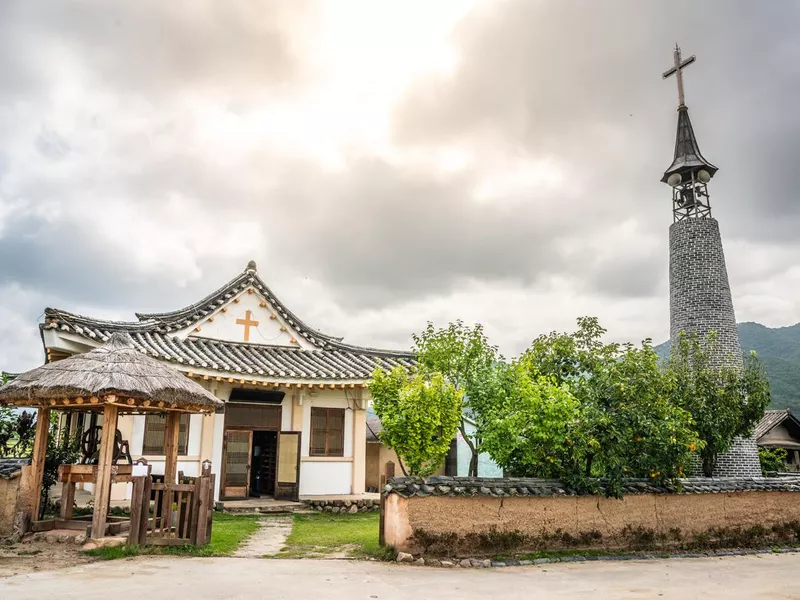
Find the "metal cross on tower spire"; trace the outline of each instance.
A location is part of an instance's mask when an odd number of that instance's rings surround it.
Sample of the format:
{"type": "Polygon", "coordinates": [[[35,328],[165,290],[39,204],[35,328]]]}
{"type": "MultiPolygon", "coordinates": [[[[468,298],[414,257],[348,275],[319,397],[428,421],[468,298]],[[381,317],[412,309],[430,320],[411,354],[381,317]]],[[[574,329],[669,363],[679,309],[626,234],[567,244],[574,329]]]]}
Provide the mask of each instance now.
{"type": "Polygon", "coordinates": [[[696,56],[694,54],[685,60],[681,61],[681,51],[676,42],[674,53],[674,66],[662,74],[662,78],[665,79],[674,74],[676,74],[678,91],[679,107],[685,106],[684,95],[684,91],[682,70],[696,60],[696,56]]]}
{"type": "Polygon", "coordinates": [[[711,210],[707,184],[717,171],[717,167],[707,161],[701,154],[685,102],[682,70],[696,60],[695,56],[682,60],[680,47],[676,44],[674,52],[674,66],[663,74],[664,80],[675,73],[677,81],[679,105],[678,110],[678,119],[674,158],[672,163],[660,180],[673,188],[673,210],[675,222],[686,218],[707,218],[711,216],[711,210]]]}

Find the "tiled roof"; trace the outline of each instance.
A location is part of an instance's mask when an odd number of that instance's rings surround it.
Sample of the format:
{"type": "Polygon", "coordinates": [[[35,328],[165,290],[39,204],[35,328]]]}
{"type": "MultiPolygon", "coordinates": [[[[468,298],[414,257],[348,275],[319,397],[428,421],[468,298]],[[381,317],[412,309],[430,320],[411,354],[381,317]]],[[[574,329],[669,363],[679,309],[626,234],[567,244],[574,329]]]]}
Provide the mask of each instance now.
{"type": "Polygon", "coordinates": [[[756,441],[757,440],[764,436],[776,426],[780,424],[788,418],[796,422],[797,422],[796,418],[791,414],[791,410],[787,408],[788,409],[776,410],[766,410],[761,420],[756,427],[755,432],[756,441]]]}
{"type": "Polygon", "coordinates": [[[180,310],[167,313],[137,313],[140,322],[124,322],[99,320],[51,308],[45,309],[45,323],[41,324],[42,329],[55,329],[76,334],[99,343],[105,341],[116,331],[126,331],[131,337],[137,350],[159,359],[189,367],[203,368],[233,375],[257,375],[273,379],[332,380],[367,380],[376,366],[380,364],[389,368],[396,366],[411,366],[414,362],[414,354],[356,346],[344,343],[341,339],[320,332],[308,326],[280,302],[256,273],[255,266],[252,262],[245,271],[227,284],[199,302],[180,310]],[[173,333],[185,329],[206,318],[248,287],[257,289],[284,320],[315,347],[311,351],[300,348],[233,342],[196,337],[178,338],[173,333]]]}
{"type": "Polygon", "coordinates": [[[366,421],[366,442],[380,442],[379,435],[382,430],[382,424],[379,418],[375,415],[368,414],[366,421]]]}
{"type": "Polygon", "coordinates": [[[15,476],[21,471],[22,467],[31,463],[31,458],[0,458],[0,478],[5,479],[10,479],[15,476]]]}

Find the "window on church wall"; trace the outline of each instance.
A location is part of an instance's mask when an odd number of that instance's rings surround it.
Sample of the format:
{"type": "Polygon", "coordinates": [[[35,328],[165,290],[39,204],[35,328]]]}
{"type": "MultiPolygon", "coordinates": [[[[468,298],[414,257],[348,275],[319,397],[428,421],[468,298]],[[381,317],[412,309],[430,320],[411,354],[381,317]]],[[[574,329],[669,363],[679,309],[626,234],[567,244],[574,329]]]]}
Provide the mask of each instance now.
{"type": "MultiPolygon", "coordinates": [[[[164,455],[166,415],[162,414],[146,414],[145,421],[143,451],[144,455],[164,455]]],[[[189,414],[182,414],[180,420],[178,446],[178,455],[187,455],[189,425],[189,414]]]]}
{"type": "Polygon", "coordinates": [[[344,456],[344,431],[345,409],[335,408],[319,408],[311,407],[311,427],[310,456],[344,456]]]}

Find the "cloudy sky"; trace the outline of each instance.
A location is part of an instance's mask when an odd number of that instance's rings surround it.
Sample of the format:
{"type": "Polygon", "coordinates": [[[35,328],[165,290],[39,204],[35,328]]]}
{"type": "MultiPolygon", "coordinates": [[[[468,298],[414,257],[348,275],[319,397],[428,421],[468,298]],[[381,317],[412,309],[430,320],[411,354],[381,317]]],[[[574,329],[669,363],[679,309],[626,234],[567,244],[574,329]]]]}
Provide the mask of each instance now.
{"type": "Polygon", "coordinates": [[[235,276],[251,258],[274,291],[311,325],[355,343],[404,348],[427,320],[482,322],[507,356],[522,350],[538,333],[571,327],[577,315],[597,315],[615,340],[663,339],[668,335],[667,234],[671,221],[670,190],[658,180],[672,158],[677,101],[674,78],[663,82],[675,42],[699,59],[686,72],[686,95],[702,150],[721,169],[710,187],[715,215],[721,223],[738,319],[779,326],[800,322],[800,204],[797,168],[800,163],[800,4],[791,2],[678,1],[400,0],[124,2],[4,0],[0,5],[0,370],[27,370],[43,361],[37,325],[46,305],[104,318],[132,320],[134,311],[171,310],[193,302],[235,276]]]}

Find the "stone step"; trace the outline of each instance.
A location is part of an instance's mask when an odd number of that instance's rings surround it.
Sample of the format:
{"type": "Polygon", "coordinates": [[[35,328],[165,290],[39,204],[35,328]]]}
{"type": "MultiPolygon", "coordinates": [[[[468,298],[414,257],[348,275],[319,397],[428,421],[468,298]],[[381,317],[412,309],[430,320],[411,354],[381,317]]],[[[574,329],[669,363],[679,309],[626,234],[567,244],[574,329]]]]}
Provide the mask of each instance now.
{"type": "Polygon", "coordinates": [[[306,504],[293,502],[279,503],[272,501],[259,502],[254,500],[247,500],[245,501],[225,501],[216,503],[215,508],[227,514],[283,514],[306,513],[313,512],[306,504]]]}

